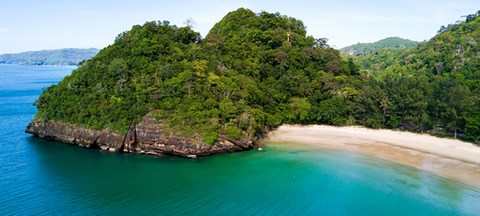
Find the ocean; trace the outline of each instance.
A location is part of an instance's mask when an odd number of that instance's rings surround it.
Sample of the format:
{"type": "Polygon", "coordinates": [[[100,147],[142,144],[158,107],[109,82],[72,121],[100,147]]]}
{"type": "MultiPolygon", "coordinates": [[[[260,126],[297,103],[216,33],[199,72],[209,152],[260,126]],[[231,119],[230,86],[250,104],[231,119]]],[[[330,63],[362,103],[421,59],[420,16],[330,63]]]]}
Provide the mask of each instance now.
{"type": "Polygon", "coordinates": [[[72,71],[75,67],[0,65],[0,215],[411,215],[480,215],[480,188],[462,184],[423,171],[374,158],[349,152],[326,150],[307,150],[280,143],[271,143],[262,150],[219,155],[195,160],[167,156],[161,157],[103,152],[55,142],[41,140],[24,133],[25,128],[36,112],[33,104],[43,89],[58,82],[72,71]]]}

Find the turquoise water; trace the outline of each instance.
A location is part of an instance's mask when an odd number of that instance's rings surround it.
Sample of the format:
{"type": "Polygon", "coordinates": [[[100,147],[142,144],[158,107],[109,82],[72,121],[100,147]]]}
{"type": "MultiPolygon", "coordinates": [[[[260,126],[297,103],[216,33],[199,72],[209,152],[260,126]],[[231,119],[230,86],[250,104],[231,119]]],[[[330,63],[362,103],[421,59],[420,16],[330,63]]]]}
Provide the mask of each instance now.
{"type": "Polygon", "coordinates": [[[307,151],[277,144],[269,146],[264,150],[222,155],[196,160],[189,160],[172,157],[155,158],[146,156],[100,152],[54,142],[48,142],[33,138],[23,132],[26,125],[35,113],[33,103],[43,88],[57,82],[73,69],[64,67],[0,65],[0,215],[437,215],[480,215],[480,189],[450,181],[422,171],[351,153],[336,151],[307,151]]]}

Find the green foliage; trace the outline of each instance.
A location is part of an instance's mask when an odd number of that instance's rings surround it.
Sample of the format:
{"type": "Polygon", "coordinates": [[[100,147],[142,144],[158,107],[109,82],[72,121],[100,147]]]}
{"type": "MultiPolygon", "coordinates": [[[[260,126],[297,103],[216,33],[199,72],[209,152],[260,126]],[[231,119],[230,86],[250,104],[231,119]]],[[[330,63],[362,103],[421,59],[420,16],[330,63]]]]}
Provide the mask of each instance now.
{"type": "Polygon", "coordinates": [[[290,102],[288,106],[288,111],[286,111],[286,116],[289,121],[296,122],[296,121],[305,122],[309,119],[309,113],[311,109],[311,105],[308,100],[307,98],[300,98],[294,97],[290,99],[290,102]]]}
{"type": "Polygon", "coordinates": [[[363,86],[362,94],[357,98],[356,117],[363,124],[374,127],[380,127],[401,128],[419,131],[425,131],[458,137],[478,142],[480,135],[478,117],[478,109],[480,102],[478,97],[480,80],[480,45],[480,18],[476,15],[470,15],[466,21],[451,25],[429,41],[419,44],[415,49],[393,50],[382,50],[363,56],[355,57],[355,61],[360,66],[363,76],[370,81],[363,86]]]}
{"type": "Polygon", "coordinates": [[[214,26],[204,40],[188,27],[179,27],[171,25],[167,22],[148,22],[141,26],[134,26],[130,31],[122,33],[115,39],[115,43],[102,50],[92,59],[87,61],[59,84],[46,90],[36,103],[39,110],[37,118],[59,120],[98,129],[106,128],[125,133],[129,126],[136,123],[146,114],[153,111],[156,117],[175,133],[190,137],[201,137],[205,143],[214,143],[220,135],[235,139],[251,139],[284,122],[311,122],[310,111],[312,105],[308,98],[317,92],[327,91],[331,86],[318,86],[323,75],[332,79],[336,76],[349,75],[354,65],[341,59],[339,52],[324,45],[320,46],[314,38],[306,35],[306,31],[302,22],[291,17],[263,12],[256,14],[247,9],[240,9],[226,15],[221,21],[214,26]]]}
{"type": "Polygon", "coordinates": [[[468,113],[471,114],[467,116],[466,119],[465,135],[467,139],[472,140],[478,143],[480,140],[480,114],[478,111],[474,113],[468,113]]]}
{"type": "Polygon", "coordinates": [[[480,136],[480,93],[480,45],[480,18],[475,18],[455,26],[413,49],[383,49],[364,56],[343,58],[338,51],[328,47],[325,39],[316,39],[307,35],[305,27],[301,21],[275,13],[262,12],[258,14],[244,8],[228,13],[203,39],[188,27],[178,27],[165,22],[147,22],[119,35],[113,44],[100,51],[95,57],[87,61],[57,85],[49,88],[43,93],[37,102],[38,111],[37,118],[63,121],[97,129],[107,128],[123,133],[148,113],[153,113],[171,132],[188,137],[200,137],[207,144],[215,143],[219,137],[241,140],[252,139],[283,123],[319,124],[359,124],[376,128],[398,128],[415,131],[439,132],[471,140],[478,141],[480,136]]]}
{"type": "Polygon", "coordinates": [[[340,125],[346,124],[347,120],[349,108],[344,98],[337,96],[321,101],[316,108],[313,116],[315,116],[317,121],[327,124],[340,125]]]}

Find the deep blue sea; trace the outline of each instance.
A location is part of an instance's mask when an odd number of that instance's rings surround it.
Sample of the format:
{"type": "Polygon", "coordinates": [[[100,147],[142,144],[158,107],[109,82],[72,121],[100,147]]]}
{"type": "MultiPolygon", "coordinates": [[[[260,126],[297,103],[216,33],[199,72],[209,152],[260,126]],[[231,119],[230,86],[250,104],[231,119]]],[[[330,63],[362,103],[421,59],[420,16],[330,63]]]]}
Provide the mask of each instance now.
{"type": "Polygon", "coordinates": [[[434,216],[451,215],[480,215],[480,189],[458,183],[415,169],[353,153],[322,150],[304,150],[279,144],[268,145],[264,150],[221,155],[193,160],[165,156],[160,158],[146,156],[100,152],[60,143],[40,140],[24,133],[25,127],[35,114],[34,102],[44,88],[56,83],[72,71],[73,67],[0,65],[0,215],[240,215],[410,215],[434,216]]]}

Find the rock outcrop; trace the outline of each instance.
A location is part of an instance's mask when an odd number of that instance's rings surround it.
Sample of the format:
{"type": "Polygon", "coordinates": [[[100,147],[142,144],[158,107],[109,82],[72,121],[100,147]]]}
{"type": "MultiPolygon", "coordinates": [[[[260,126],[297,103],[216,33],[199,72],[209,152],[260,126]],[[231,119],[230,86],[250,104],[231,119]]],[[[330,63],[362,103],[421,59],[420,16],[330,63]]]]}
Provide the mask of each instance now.
{"type": "Polygon", "coordinates": [[[137,153],[155,155],[161,155],[166,154],[192,158],[199,156],[204,156],[221,153],[241,151],[250,149],[256,146],[255,142],[251,140],[233,140],[221,135],[216,143],[211,145],[203,143],[200,139],[183,137],[171,133],[164,129],[165,127],[151,115],[146,115],[138,124],[131,126],[126,134],[120,134],[107,129],[99,130],[89,129],[66,123],[55,121],[35,120],[27,126],[26,132],[40,138],[78,145],[82,147],[100,149],[113,152],[120,152],[137,153]]]}

